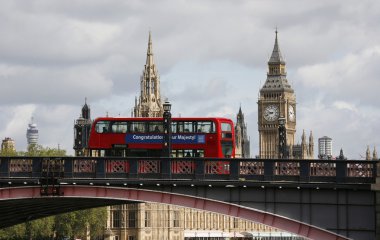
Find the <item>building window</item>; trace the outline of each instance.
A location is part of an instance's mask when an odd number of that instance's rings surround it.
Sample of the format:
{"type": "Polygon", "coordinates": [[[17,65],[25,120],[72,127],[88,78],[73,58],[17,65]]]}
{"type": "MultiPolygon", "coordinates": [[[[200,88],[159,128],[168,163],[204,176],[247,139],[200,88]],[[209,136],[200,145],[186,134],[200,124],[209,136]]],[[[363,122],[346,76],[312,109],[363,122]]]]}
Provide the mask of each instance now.
{"type": "Polygon", "coordinates": [[[151,212],[146,210],[145,213],[145,227],[151,227],[151,212]]]}
{"type": "Polygon", "coordinates": [[[136,226],[136,222],[137,218],[136,220],[137,212],[134,210],[129,210],[128,213],[128,227],[131,228],[135,228],[136,226]]]}
{"type": "Polygon", "coordinates": [[[235,229],[239,227],[239,219],[238,218],[234,218],[233,221],[233,228],[235,228],[235,229]]]}
{"type": "Polygon", "coordinates": [[[119,210],[113,210],[112,213],[112,227],[115,228],[120,228],[121,224],[120,225],[121,217],[121,211],[119,210]]]}
{"type": "Polygon", "coordinates": [[[180,224],[180,212],[178,211],[174,211],[173,214],[173,227],[177,228],[181,226],[179,226],[180,224]]]}
{"type": "Polygon", "coordinates": [[[128,236],[128,240],[136,240],[135,236],[128,236]]]}

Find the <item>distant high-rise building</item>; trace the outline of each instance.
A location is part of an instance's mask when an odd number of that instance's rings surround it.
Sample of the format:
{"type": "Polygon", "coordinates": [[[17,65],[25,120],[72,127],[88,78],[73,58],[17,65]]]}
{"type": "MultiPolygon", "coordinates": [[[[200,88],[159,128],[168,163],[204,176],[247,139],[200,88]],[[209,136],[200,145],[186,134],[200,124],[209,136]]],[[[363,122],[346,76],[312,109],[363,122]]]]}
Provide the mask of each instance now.
{"type": "Polygon", "coordinates": [[[27,139],[27,142],[29,146],[32,145],[37,145],[38,141],[38,137],[39,137],[37,125],[32,121],[34,120],[32,116],[32,118],[31,121],[28,126],[26,135],[27,139]]]}
{"type": "Polygon", "coordinates": [[[237,119],[235,129],[235,133],[236,139],[235,143],[236,147],[235,150],[235,157],[238,158],[249,158],[250,156],[250,141],[247,134],[247,126],[244,120],[244,114],[242,113],[241,106],[237,115],[237,119]]]}
{"type": "Polygon", "coordinates": [[[332,157],[332,138],[325,136],[323,137],[318,139],[318,158],[321,159],[331,159],[332,157]]]}
{"type": "Polygon", "coordinates": [[[149,36],[147,54],[146,63],[140,80],[140,84],[141,90],[139,99],[135,98],[135,106],[131,116],[138,117],[163,117],[163,107],[161,98],[160,93],[160,81],[158,72],[155,62],[154,64],[152,45],[151,34],[149,31],[149,36]]]}
{"type": "Polygon", "coordinates": [[[85,104],[83,105],[80,117],[77,119],[74,125],[74,144],[75,156],[87,156],[88,154],[88,143],[91,126],[92,122],[90,114],[90,108],[87,104],[86,99],[85,100],[85,104]]]}
{"type": "Polygon", "coordinates": [[[4,154],[4,152],[8,153],[10,152],[14,152],[16,151],[15,147],[15,143],[14,140],[8,137],[6,137],[3,141],[2,139],[1,150],[4,154]]]}

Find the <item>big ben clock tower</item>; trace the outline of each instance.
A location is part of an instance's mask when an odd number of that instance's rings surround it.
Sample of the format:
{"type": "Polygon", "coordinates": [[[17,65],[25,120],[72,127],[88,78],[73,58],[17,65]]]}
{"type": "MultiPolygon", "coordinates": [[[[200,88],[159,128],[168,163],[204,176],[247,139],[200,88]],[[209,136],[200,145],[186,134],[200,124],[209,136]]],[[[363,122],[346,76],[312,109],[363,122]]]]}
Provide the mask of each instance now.
{"type": "Polygon", "coordinates": [[[258,119],[259,141],[259,157],[267,159],[279,158],[279,134],[278,130],[279,126],[279,118],[285,118],[286,137],[287,145],[291,148],[294,144],[294,140],[296,129],[296,100],[294,91],[286,79],[286,64],[281,54],[277,37],[277,29],[276,34],[274,48],[271,56],[268,62],[268,70],[266,82],[261,89],[258,101],[258,119]]]}

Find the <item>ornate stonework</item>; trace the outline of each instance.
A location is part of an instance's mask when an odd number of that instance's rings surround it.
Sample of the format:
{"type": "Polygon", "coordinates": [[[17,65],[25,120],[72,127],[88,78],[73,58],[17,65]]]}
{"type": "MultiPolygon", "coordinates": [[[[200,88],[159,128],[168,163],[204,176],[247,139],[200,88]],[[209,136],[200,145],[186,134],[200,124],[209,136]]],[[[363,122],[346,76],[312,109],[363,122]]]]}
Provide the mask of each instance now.
{"type": "Polygon", "coordinates": [[[151,34],[149,31],[149,36],[147,54],[146,63],[142,74],[140,80],[140,89],[141,87],[140,97],[135,99],[135,106],[132,113],[132,116],[137,117],[163,117],[163,108],[160,93],[160,81],[159,76],[155,62],[154,64],[152,45],[151,34]]]}
{"type": "Polygon", "coordinates": [[[172,240],[195,239],[247,239],[244,233],[250,232],[271,233],[279,232],[279,230],[265,225],[225,215],[194,209],[162,204],[148,203],[143,204],[130,204],[108,207],[109,218],[107,222],[105,240],[145,240],[168,239],[172,240]],[[212,236],[218,234],[218,237],[212,236]]]}
{"type": "Polygon", "coordinates": [[[92,122],[90,112],[91,114],[90,108],[87,104],[87,99],[85,99],[85,104],[83,105],[80,117],[75,121],[74,128],[74,144],[75,156],[89,156],[88,145],[89,137],[91,129],[91,126],[92,122]]]}
{"type": "Polygon", "coordinates": [[[235,145],[235,157],[238,158],[250,158],[250,141],[248,137],[247,130],[247,126],[244,120],[244,114],[242,113],[241,106],[237,115],[237,117],[235,129],[235,134],[236,138],[235,145]]]}

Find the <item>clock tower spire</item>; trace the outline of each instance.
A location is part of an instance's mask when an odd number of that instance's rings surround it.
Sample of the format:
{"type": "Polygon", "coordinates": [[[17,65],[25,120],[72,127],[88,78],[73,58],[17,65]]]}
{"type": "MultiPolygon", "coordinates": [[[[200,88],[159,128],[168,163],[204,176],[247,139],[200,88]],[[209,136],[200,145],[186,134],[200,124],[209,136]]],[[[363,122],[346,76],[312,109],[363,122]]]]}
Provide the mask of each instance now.
{"type": "Polygon", "coordinates": [[[296,100],[294,92],[286,77],[286,63],[281,53],[278,41],[278,33],[276,28],[275,35],[275,41],[273,50],[270,58],[268,62],[268,67],[267,78],[260,91],[258,102],[258,119],[259,141],[259,154],[260,158],[279,158],[279,136],[278,131],[279,125],[278,120],[280,117],[285,119],[286,123],[285,124],[287,145],[290,149],[294,144],[294,139],[296,128],[296,100]]]}

